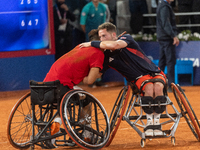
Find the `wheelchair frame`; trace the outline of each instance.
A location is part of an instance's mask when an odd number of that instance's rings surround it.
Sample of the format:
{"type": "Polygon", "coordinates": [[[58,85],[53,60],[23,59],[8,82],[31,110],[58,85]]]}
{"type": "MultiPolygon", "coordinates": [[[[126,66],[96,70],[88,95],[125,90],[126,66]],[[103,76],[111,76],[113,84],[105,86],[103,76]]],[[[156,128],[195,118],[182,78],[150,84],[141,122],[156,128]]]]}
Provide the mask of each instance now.
{"type": "Polygon", "coordinates": [[[10,114],[8,121],[7,134],[9,141],[13,147],[20,149],[25,149],[30,147],[30,149],[34,149],[36,145],[46,149],[51,149],[56,147],[54,146],[73,146],[77,145],[85,149],[98,149],[103,148],[106,144],[109,138],[110,133],[110,129],[108,116],[103,106],[94,96],[87,92],[83,90],[71,90],[66,93],[63,97],[59,97],[59,84],[52,82],[49,83],[45,82],[35,82],[34,80],[34,85],[30,85],[31,89],[33,88],[37,89],[33,93],[29,92],[24,96],[20,98],[13,108],[10,114]],[[85,107],[83,105],[83,100],[80,99],[79,94],[84,94],[90,105],[91,103],[91,125],[81,124],[79,122],[82,111],[85,107]],[[51,136],[51,125],[56,116],[60,114],[62,122],[63,127],[60,128],[60,132],[59,132],[51,136]],[[90,132],[95,140],[91,141],[84,141],[83,133],[86,131],[90,132]],[[52,102],[48,103],[48,98],[52,98],[53,93],[53,97],[52,102]],[[36,96],[31,96],[31,94],[36,94],[36,96]],[[100,121],[103,124],[99,124],[100,121]],[[51,143],[53,139],[54,143],[51,143]],[[59,138],[58,140],[54,138],[59,138]]]}
{"type": "Polygon", "coordinates": [[[141,137],[141,141],[140,143],[141,147],[145,147],[146,139],[160,138],[164,138],[171,137],[171,142],[174,146],[175,144],[175,133],[179,123],[181,117],[184,117],[190,128],[192,132],[198,141],[200,141],[200,125],[198,120],[184,92],[179,85],[175,85],[174,83],[171,84],[173,91],[173,93],[177,102],[181,112],[178,111],[173,104],[173,103],[169,98],[167,94],[165,94],[165,95],[167,99],[166,103],[160,104],[152,104],[151,106],[147,104],[142,104],[141,99],[140,93],[136,92],[132,84],[124,87],[123,88],[119,94],[114,105],[110,115],[111,133],[110,138],[106,146],[109,146],[114,138],[120,124],[121,120],[125,120],[139,135],[141,137]],[[140,130],[142,128],[143,130],[146,126],[143,120],[145,120],[147,115],[143,115],[143,112],[142,107],[147,106],[151,107],[152,106],[162,106],[162,104],[166,106],[165,114],[162,114],[160,118],[165,120],[161,123],[161,125],[165,125],[172,122],[173,123],[170,129],[162,131],[165,133],[163,136],[145,136],[145,133],[140,130]],[[130,89],[132,89],[132,95],[129,101],[129,98],[125,96],[125,97],[122,95],[129,95],[130,89]],[[173,111],[175,111],[173,113],[169,113],[167,107],[168,107],[171,106],[173,111]],[[130,114],[133,110],[135,114],[135,115],[130,114]],[[115,107],[117,102],[119,107],[115,107]],[[126,106],[127,104],[128,102],[128,107],[126,106]],[[123,94],[120,93],[123,92],[123,94]],[[139,113],[138,111],[139,108],[139,113]]]}

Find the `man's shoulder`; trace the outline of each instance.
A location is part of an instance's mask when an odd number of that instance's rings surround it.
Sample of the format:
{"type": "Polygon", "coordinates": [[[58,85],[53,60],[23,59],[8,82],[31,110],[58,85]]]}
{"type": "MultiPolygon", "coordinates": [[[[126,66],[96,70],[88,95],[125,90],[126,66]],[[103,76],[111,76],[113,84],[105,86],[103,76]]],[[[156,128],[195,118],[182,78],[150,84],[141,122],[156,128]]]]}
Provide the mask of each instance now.
{"type": "Polygon", "coordinates": [[[129,34],[125,34],[121,36],[117,39],[120,40],[133,40],[134,41],[133,37],[129,34]]]}

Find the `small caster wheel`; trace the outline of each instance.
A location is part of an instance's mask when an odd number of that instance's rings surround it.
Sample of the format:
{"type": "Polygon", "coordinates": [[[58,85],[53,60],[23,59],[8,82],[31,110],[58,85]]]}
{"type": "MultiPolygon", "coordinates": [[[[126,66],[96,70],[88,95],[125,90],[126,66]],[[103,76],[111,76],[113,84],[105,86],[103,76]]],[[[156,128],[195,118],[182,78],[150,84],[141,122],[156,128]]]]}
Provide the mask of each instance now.
{"type": "Polygon", "coordinates": [[[141,140],[140,144],[142,148],[145,147],[146,139],[141,139],[141,140]]]}
{"type": "Polygon", "coordinates": [[[171,137],[171,142],[174,147],[175,145],[175,137],[171,137]]]}

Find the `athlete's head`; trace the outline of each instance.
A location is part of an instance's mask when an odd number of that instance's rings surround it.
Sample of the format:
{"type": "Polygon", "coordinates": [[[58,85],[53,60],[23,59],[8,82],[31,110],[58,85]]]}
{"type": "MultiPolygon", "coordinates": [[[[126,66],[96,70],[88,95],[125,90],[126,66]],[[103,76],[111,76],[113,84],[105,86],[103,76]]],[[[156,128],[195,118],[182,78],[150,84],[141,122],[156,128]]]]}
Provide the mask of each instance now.
{"type": "Polygon", "coordinates": [[[98,30],[96,29],[91,30],[88,34],[88,36],[90,41],[99,41],[100,39],[98,35],[98,30]]]}
{"type": "Polygon", "coordinates": [[[98,27],[98,33],[101,41],[106,41],[110,40],[114,41],[112,40],[117,40],[116,27],[115,25],[109,22],[106,22],[102,24],[98,27]]]}

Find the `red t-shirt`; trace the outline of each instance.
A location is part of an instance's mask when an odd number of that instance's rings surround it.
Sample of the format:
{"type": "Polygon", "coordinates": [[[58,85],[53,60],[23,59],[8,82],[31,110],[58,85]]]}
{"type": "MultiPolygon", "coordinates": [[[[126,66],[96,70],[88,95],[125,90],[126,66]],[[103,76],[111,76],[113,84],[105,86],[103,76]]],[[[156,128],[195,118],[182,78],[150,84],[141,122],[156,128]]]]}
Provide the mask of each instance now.
{"type": "Polygon", "coordinates": [[[104,55],[102,51],[97,48],[92,47],[82,48],[80,50],[79,46],[76,46],[74,49],[64,55],[60,58],[51,66],[50,70],[47,74],[44,80],[44,82],[59,80],[60,80],[61,84],[65,85],[64,86],[68,85],[67,86],[72,89],[74,85],[78,84],[82,81],[84,77],[88,76],[88,74],[90,70],[90,68],[95,67],[101,68],[100,69],[100,71],[103,67],[104,55]]]}

